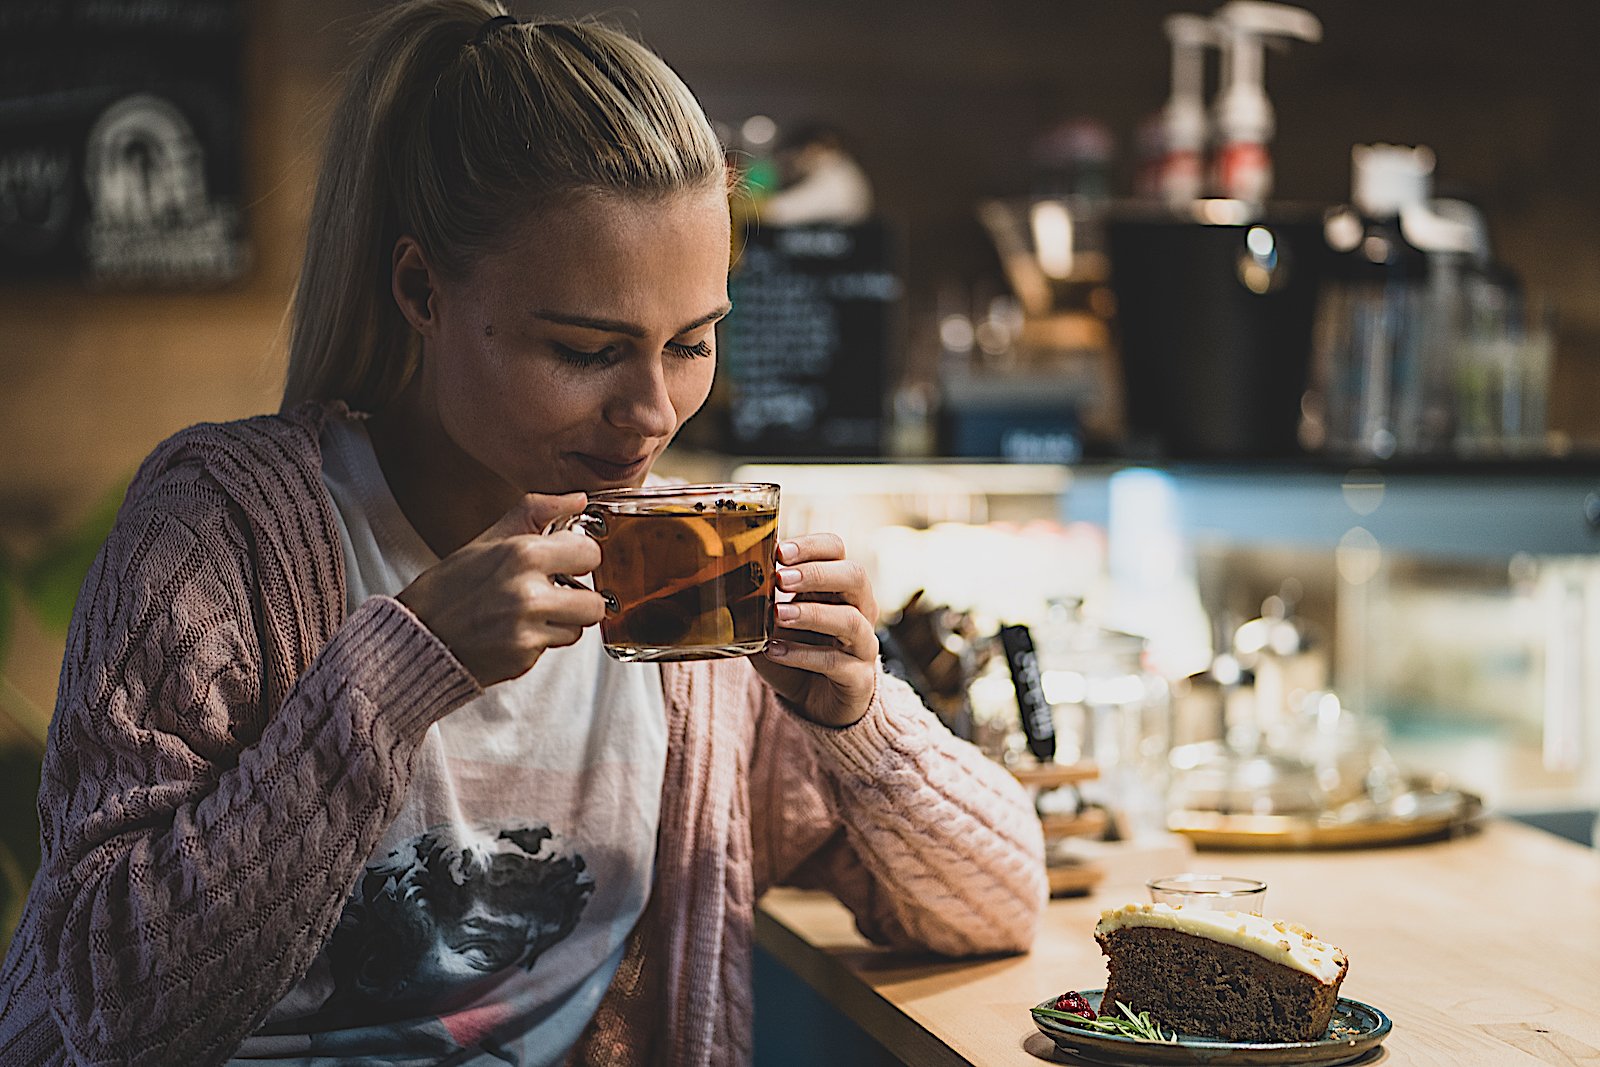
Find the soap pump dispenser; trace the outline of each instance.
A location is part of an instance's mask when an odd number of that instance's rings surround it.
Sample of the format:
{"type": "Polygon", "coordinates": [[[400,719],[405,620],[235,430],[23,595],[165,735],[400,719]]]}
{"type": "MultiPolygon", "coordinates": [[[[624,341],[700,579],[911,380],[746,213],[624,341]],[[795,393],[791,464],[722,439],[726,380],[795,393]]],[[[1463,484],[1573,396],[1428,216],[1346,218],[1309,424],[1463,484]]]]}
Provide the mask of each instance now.
{"type": "Polygon", "coordinates": [[[1212,19],[1222,56],[1222,86],[1213,110],[1217,136],[1213,182],[1218,196],[1239,200],[1260,208],[1272,191],[1272,163],[1267,148],[1274,132],[1274,113],[1264,88],[1264,43],[1292,38],[1315,43],[1321,39],[1322,27],[1315,15],[1300,8],[1261,0],[1231,0],[1217,10],[1212,19]]]}
{"type": "Polygon", "coordinates": [[[1182,208],[1201,196],[1204,182],[1203,154],[1206,150],[1209,130],[1204,100],[1204,48],[1215,42],[1210,19],[1196,14],[1178,13],[1166,17],[1163,27],[1171,43],[1171,94],[1161,113],[1163,151],[1157,183],[1160,195],[1172,206],[1182,208]]]}

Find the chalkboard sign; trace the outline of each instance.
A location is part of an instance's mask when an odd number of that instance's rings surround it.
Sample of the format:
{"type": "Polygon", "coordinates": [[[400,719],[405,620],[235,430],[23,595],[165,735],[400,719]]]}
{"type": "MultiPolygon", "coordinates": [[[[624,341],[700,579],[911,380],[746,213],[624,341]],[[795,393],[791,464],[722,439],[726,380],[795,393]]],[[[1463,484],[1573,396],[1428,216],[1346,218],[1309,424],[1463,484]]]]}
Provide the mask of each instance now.
{"type": "Polygon", "coordinates": [[[734,308],[720,333],[719,348],[726,393],[724,443],[730,451],[773,456],[878,455],[883,445],[884,409],[895,317],[903,286],[893,266],[890,230],[880,222],[852,226],[756,227],[748,231],[729,283],[734,308]]]}
{"type": "Polygon", "coordinates": [[[242,92],[240,75],[243,29],[240,0],[5,0],[0,3],[0,276],[12,278],[81,277],[96,283],[190,287],[227,282],[243,273],[248,260],[242,211],[242,92]]]}

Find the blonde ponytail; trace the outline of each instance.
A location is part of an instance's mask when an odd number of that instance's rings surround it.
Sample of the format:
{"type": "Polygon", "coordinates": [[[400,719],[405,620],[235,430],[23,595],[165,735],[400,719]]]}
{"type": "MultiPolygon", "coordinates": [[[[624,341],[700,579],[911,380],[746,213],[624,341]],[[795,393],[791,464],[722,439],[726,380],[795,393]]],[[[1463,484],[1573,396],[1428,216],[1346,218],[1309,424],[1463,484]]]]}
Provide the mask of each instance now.
{"type": "Polygon", "coordinates": [[[417,342],[390,293],[391,253],[399,235],[413,234],[440,270],[457,275],[514,231],[524,213],[581,189],[654,196],[725,182],[722,149],[691,92],[659,57],[625,34],[588,21],[548,21],[502,25],[476,40],[487,20],[506,13],[495,0],[423,0],[398,4],[371,25],[332,119],[312,210],[306,250],[291,316],[289,366],[282,404],[285,410],[306,399],[342,399],[358,410],[379,411],[396,398],[417,366],[417,342]]]}

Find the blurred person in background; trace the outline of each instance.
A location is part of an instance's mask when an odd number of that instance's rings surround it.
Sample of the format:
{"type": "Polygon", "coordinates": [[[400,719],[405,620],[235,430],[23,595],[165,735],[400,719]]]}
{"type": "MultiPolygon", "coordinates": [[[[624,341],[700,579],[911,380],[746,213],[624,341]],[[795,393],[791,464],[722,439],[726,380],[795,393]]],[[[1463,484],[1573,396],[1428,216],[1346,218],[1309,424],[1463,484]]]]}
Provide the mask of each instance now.
{"type": "Polygon", "coordinates": [[[0,1063],[325,1064],[743,1063],[750,1058],[753,909],[765,888],[782,883],[832,890],[874,941],[955,955],[1025,950],[1047,898],[1039,824],[1017,782],[949,732],[879,665],[872,588],[832,534],[797,536],[780,546],[779,640],[756,658],[658,666],[610,661],[598,640],[602,597],[551,580],[592,571],[601,549],[580,533],[540,534],[550,519],[582,509],[587,493],[639,484],[712,387],[716,323],[727,311],[729,220],[724,154],[693,95],[660,59],[629,37],[586,21],[521,22],[486,0],[426,0],[390,6],[372,25],[332,121],[294,307],[287,386],[279,414],[182,431],[147,458],[79,595],[40,787],[43,863],[0,978],[0,1063]]]}

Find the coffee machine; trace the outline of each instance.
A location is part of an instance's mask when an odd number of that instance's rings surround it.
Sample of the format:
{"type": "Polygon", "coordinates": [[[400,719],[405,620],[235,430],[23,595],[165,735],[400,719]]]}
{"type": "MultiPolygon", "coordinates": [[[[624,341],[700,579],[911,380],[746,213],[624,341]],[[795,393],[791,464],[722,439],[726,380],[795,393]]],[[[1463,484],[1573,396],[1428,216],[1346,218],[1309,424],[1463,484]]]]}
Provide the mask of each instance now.
{"type": "Polygon", "coordinates": [[[1319,41],[1322,27],[1313,14],[1284,4],[1231,0],[1206,19],[1189,13],[1169,16],[1164,25],[1172,46],[1172,93],[1160,116],[1163,146],[1144,201],[1112,211],[1106,221],[1106,241],[1117,311],[1130,452],[1176,459],[1269,459],[1295,456],[1319,281],[1327,262],[1319,210],[1274,203],[1269,147],[1276,121],[1264,88],[1264,44],[1273,41],[1319,41]],[[1203,105],[1203,51],[1209,45],[1220,53],[1220,86],[1209,116],[1203,105]],[[1202,152],[1211,148],[1210,170],[1203,167],[1202,152]]]}
{"type": "Polygon", "coordinates": [[[1318,287],[1327,260],[1320,215],[1312,210],[1253,210],[1237,200],[1196,200],[1190,217],[1131,206],[1108,219],[1107,234],[1125,393],[1128,451],[1135,456],[1170,459],[1280,459],[1298,455],[1301,400],[1306,388],[1318,287]]]}

